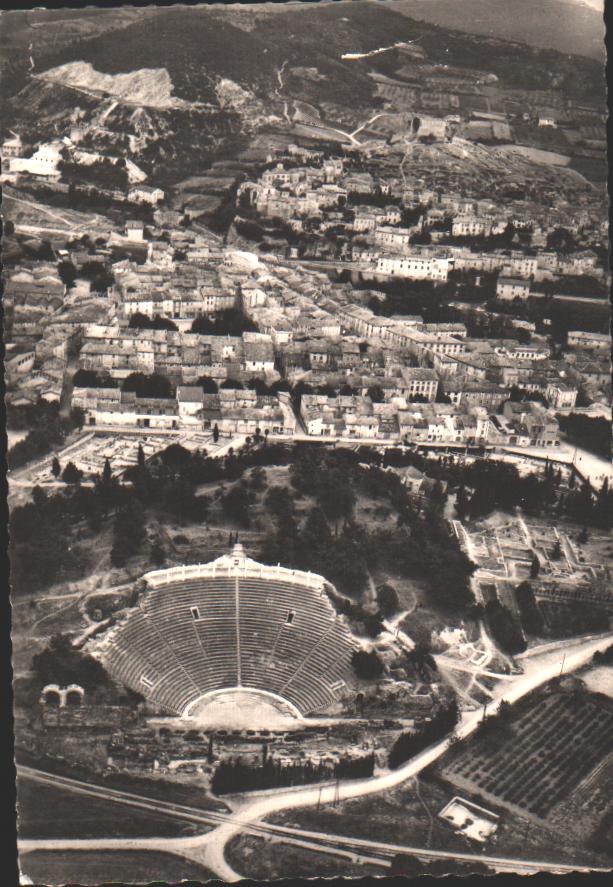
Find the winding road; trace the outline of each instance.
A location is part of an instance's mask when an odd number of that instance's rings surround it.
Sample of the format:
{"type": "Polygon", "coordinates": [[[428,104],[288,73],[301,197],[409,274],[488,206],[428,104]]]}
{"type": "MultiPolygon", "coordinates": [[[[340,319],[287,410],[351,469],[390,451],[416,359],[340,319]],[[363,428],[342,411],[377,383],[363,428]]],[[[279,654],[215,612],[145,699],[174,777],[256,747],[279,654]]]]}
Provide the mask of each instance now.
{"type": "MultiPolygon", "coordinates": [[[[264,818],[280,811],[332,803],[389,790],[416,776],[445,753],[452,742],[465,739],[476,729],[482,717],[482,711],[465,713],[453,733],[412,758],[395,771],[387,771],[370,778],[339,783],[334,782],[251,795],[232,796],[225,799],[233,809],[229,814],[186,807],[87,784],[19,767],[21,774],[57,784],[88,794],[97,794],[142,808],[175,815],[215,827],[203,834],[182,838],[22,839],[19,844],[21,852],[37,849],[57,850],[118,849],[164,849],[204,865],[229,883],[242,877],[228,863],[225,856],[228,843],[241,833],[266,835],[313,850],[364,859],[378,860],[387,865],[395,853],[409,853],[424,858],[478,859],[500,871],[532,872],[542,870],[564,872],[578,867],[538,861],[445,852],[345,837],[263,823],[264,818]]],[[[560,674],[570,672],[588,663],[595,652],[606,649],[613,641],[613,631],[595,638],[591,637],[573,646],[552,651],[549,644],[543,652],[544,664],[538,668],[538,652],[531,657],[531,670],[496,688],[495,698],[484,707],[488,714],[494,713],[502,701],[513,703],[560,674]]]]}

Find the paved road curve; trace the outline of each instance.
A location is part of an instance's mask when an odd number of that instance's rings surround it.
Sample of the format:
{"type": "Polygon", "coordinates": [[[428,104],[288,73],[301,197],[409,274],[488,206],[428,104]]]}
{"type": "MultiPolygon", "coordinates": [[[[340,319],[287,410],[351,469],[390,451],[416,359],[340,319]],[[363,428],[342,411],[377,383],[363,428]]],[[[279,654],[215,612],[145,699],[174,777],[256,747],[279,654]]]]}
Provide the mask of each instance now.
{"type": "MultiPolygon", "coordinates": [[[[463,740],[476,729],[482,717],[482,711],[466,713],[452,734],[414,757],[398,769],[373,778],[342,783],[338,785],[310,786],[255,799],[242,804],[232,820],[220,826],[206,845],[203,862],[227,881],[241,879],[226,862],[224,852],[229,841],[241,832],[246,822],[254,822],[283,810],[326,804],[388,790],[415,776],[444,754],[455,737],[463,740]]],[[[543,684],[558,676],[563,668],[566,673],[578,668],[588,662],[596,651],[605,649],[613,642],[613,633],[608,633],[599,639],[586,641],[580,648],[566,655],[562,649],[553,659],[549,656],[546,666],[529,674],[520,676],[513,684],[506,683],[498,689],[497,697],[485,706],[488,714],[494,713],[502,701],[513,703],[543,684]]]]}
{"type": "MultiPolygon", "coordinates": [[[[368,795],[393,788],[416,775],[446,752],[454,736],[463,739],[475,730],[483,715],[480,711],[465,714],[452,735],[415,756],[398,769],[372,778],[336,784],[332,783],[264,793],[258,796],[244,795],[226,799],[234,809],[231,814],[202,810],[90,784],[19,766],[22,775],[79,792],[103,797],[160,813],[164,813],[213,827],[205,833],[183,838],[30,839],[22,839],[19,844],[21,852],[36,849],[64,850],[73,849],[164,849],[203,864],[226,881],[238,881],[241,877],[226,862],[225,849],[229,841],[240,833],[271,835],[293,844],[336,855],[378,860],[385,865],[395,853],[407,853],[427,858],[477,859],[501,871],[524,872],[538,870],[564,871],[574,869],[560,864],[470,854],[462,855],[400,845],[394,845],[279,826],[261,822],[263,818],[279,811],[328,803],[368,795]]],[[[548,644],[543,666],[500,686],[495,699],[487,706],[488,713],[493,713],[503,699],[512,703],[563,672],[569,672],[586,664],[597,650],[603,650],[613,642],[613,632],[596,638],[592,637],[572,646],[553,651],[548,644]]]]}

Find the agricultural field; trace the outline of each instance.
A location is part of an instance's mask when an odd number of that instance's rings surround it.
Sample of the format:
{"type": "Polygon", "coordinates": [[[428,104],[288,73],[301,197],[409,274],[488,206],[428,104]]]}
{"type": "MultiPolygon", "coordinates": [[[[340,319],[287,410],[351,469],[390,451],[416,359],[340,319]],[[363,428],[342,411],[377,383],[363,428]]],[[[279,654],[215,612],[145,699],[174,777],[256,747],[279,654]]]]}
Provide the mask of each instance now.
{"type": "Polygon", "coordinates": [[[22,838],[57,838],[68,837],[91,838],[142,836],[178,837],[204,831],[205,826],[176,818],[137,809],[105,799],[88,796],[20,777],[18,783],[19,829],[22,838]]]}
{"type": "MultiPolygon", "coordinates": [[[[485,847],[455,832],[452,827],[437,816],[458,791],[440,779],[434,769],[428,769],[419,778],[389,791],[320,808],[289,811],[272,816],[269,821],[281,825],[345,836],[453,852],[470,853],[485,847]]],[[[495,855],[556,861],[581,861],[589,865],[594,859],[594,852],[574,845],[567,835],[560,837],[548,823],[536,822],[521,814],[487,803],[486,807],[500,816],[498,829],[485,846],[486,852],[495,855]]],[[[476,803],[484,803],[479,797],[463,791],[460,796],[476,803]]]]}
{"type": "Polygon", "coordinates": [[[478,731],[475,737],[443,763],[441,771],[443,777],[461,790],[475,792],[484,800],[547,822],[555,806],[569,796],[576,786],[598,766],[610,749],[613,741],[613,703],[600,696],[586,692],[580,682],[564,679],[561,684],[545,694],[538,694],[518,717],[506,716],[504,721],[478,731]]]}
{"type": "Polygon", "coordinates": [[[34,883],[75,884],[100,884],[108,882],[147,883],[154,881],[165,881],[172,883],[182,880],[206,881],[214,877],[205,867],[177,856],[162,852],[142,851],[69,851],[56,852],[44,850],[28,852],[20,856],[21,869],[34,883]]]}

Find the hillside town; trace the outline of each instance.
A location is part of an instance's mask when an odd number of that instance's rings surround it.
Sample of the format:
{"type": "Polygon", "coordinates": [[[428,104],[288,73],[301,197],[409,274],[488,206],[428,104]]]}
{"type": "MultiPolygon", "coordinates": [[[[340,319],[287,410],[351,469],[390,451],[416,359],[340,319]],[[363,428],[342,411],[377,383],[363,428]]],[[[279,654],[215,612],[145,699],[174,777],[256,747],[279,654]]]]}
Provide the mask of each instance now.
{"type": "MultiPolygon", "coordinates": [[[[613,783],[613,507],[609,243],[602,72],[595,57],[557,51],[538,4],[512,0],[534,24],[532,41],[509,40],[511,13],[497,37],[412,15],[417,1],[323,3],[96,8],[15,13],[0,31],[0,70],[7,111],[0,133],[3,202],[3,285],[13,683],[21,883],[278,880],[288,878],[604,871],[610,868],[613,783]]],[[[481,25],[496,3],[470,0],[481,25]]]]}
{"type": "MultiPolygon", "coordinates": [[[[304,435],[327,439],[550,449],[560,445],[559,415],[606,415],[610,392],[606,334],[554,327],[551,320],[525,308],[539,298],[553,303],[587,277],[599,290],[606,285],[606,270],[592,246],[600,246],[604,224],[593,211],[548,207],[546,215],[512,203],[492,216],[492,205],[457,192],[435,193],[353,171],[351,158],[328,159],[309,150],[308,165],[297,165],[305,153],[291,145],[282,159],[274,158],[257,183],[245,182],[237,193],[238,211],[281,220],[293,236],[307,225],[335,235],[322,240],[329,252],[286,245],[258,255],[247,240],[231,246],[179,213],[158,206],[147,220],[126,219],[124,229],[96,239],[51,237],[46,259],[21,261],[6,270],[7,403],[21,407],[41,399],[83,409],[84,424],[109,431],[130,429],[185,430],[234,435],[304,435]],[[402,298],[393,298],[394,314],[383,310],[399,280],[406,284],[405,304],[414,301],[411,284],[419,282],[423,314],[406,314],[402,298]],[[442,244],[455,238],[478,238],[480,246],[442,244]],[[351,276],[346,282],[329,273],[326,263],[351,276]],[[442,307],[436,289],[444,285],[448,303],[442,307]],[[573,251],[552,248],[572,237],[573,251]],[[504,237],[507,248],[491,247],[504,237]]],[[[60,176],[30,165],[27,176],[60,176]]],[[[249,225],[239,217],[236,230],[249,225]]]]}

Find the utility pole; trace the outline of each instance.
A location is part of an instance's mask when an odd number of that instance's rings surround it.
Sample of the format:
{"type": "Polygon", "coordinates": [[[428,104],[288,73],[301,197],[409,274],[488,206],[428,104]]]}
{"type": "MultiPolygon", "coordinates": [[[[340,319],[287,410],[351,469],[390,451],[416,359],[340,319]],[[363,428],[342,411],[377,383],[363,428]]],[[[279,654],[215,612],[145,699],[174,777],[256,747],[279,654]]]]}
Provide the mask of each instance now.
{"type": "Polygon", "coordinates": [[[560,676],[562,676],[565,660],[565,656],[566,654],[564,652],[562,659],[561,667],[560,672],[560,676]]]}

